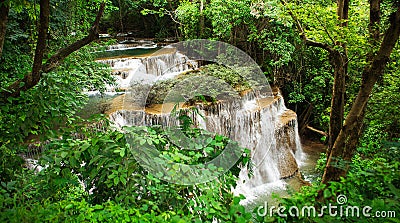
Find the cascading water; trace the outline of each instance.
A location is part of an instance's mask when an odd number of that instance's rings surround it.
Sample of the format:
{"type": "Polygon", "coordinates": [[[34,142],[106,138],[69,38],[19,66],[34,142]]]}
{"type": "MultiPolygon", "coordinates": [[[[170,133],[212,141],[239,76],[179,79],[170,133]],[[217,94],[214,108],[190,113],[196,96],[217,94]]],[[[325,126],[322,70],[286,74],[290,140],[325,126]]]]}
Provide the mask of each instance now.
{"type": "Polygon", "coordinates": [[[157,55],[142,58],[138,57],[108,59],[97,60],[99,62],[107,64],[111,66],[117,79],[117,86],[114,88],[110,86],[107,90],[112,91],[115,89],[125,90],[129,88],[132,84],[137,83],[143,84],[144,83],[149,84],[157,80],[162,79],[171,78],[185,71],[192,69],[196,69],[198,66],[197,62],[191,60],[184,55],[173,50],[168,50],[169,49],[162,51],[157,55]]]}
{"type": "MultiPolygon", "coordinates": [[[[242,168],[237,187],[233,190],[235,194],[244,194],[250,201],[256,198],[258,194],[262,194],[275,187],[282,189],[284,184],[280,179],[293,176],[298,171],[298,167],[303,155],[300,142],[297,131],[297,125],[296,114],[290,110],[286,109],[283,99],[278,93],[274,98],[252,99],[247,98],[229,103],[219,103],[207,106],[197,105],[197,109],[198,115],[192,115],[195,125],[208,131],[227,136],[236,141],[242,146],[251,150],[251,159],[253,163],[252,176],[248,176],[249,170],[242,168]]],[[[180,123],[176,117],[166,113],[161,113],[161,108],[157,111],[144,109],[145,110],[131,110],[122,108],[110,114],[110,120],[118,126],[148,125],[162,125],[167,127],[176,126],[180,123]]]]}
{"type": "MultiPolygon", "coordinates": [[[[255,97],[250,94],[246,94],[241,98],[228,102],[221,101],[210,105],[195,104],[199,114],[192,115],[195,125],[211,132],[227,136],[236,141],[242,146],[251,150],[251,159],[253,163],[252,176],[248,176],[249,170],[242,168],[237,185],[232,191],[236,194],[244,194],[250,201],[273,187],[282,187],[284,183],[280,179],[293,176],[298,170],[303,155],[297,129],[296,114],[285,107],[283,97],[276,91],[274,96],[255,97]]],[[[116,74],[119,74],[117,88],[128,89],[134,82],[150,84],[157,80],[172,78],[182,72],[197,68],[198,64],[177,51],[170,50],[169,52],[150,57],[110,59],[99,61],[110,65],[116,74]]],[[[125,93],[118,105],[109,115],[110,119],[116,126],[149,125],[177,126],[179,122],[176,117],[162,111],[163,109],[148,108],[132,106],[128,98],[135,92],[125,93]]],[[[161,106],[169,106],[165,104],[161,106]]]]}
{"type": "Polygon", "coordinates": [[[152,41],[146,41],[144,42],[140,42],[126,43],[122,43],[114,45],[109,46],[107,47],[107,51],[123,50],[132,49],[144,49],[157,48],[157,44],[156,44],[152,41]]]}

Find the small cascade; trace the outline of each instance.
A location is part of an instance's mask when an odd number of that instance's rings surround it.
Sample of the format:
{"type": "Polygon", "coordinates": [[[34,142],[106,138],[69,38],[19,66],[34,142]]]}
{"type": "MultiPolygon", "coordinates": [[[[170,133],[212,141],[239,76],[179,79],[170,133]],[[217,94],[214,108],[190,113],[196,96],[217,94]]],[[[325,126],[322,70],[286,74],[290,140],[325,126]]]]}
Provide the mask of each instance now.
{"type": "Polygon", "coordinates": [[[197,69],[198,65],[197,61],[191,60],[184,55],[176,51],[168,50],[168,52],[141,58],[139,57],[115,58],[111,59],[101,59],[97,61],[106,64],[112,67],[113,73],[116,77],[116,86],[109,86],[107,91],[126,90],[130,88],[132,84],[137,83],[145,84],[150,84],[156,80],[172,78],[177,75],[188,70],[197,69]]]}
{"type": "MultiPolygon", "coordinates": [[[[152,74],[156,76],[163,76],[164,80],[166,78],[165,74],[170,74],[172,73],[176,75],[184,71],[192,69],[196,69],[198,65],[196,61],[189,60],[186,56],[180,53],[176,52],[172,54],[164,54],[157,56],[149,57],[141,59],[143,64],[145,65],[147,74],[152,74]]],[[[174,75],[166,75],[170,78],[174,75]]]]}

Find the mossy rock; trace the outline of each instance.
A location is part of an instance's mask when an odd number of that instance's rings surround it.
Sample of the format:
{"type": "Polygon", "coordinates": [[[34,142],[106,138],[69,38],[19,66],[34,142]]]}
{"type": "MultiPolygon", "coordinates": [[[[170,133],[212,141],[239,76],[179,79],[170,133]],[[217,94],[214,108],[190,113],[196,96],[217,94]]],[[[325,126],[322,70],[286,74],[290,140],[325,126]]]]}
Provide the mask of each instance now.
{"type": "Polygon", "coordinates": [[[244,76],[236,71],[221,65],[213,64],[205,66],[198,70],[183,73],[173,79],[162,80],[155,83],[150,91],[146,101],[146,106],[153,104],[161,104],[167,102],[183,102],[189,105],[193,105],[196,103],[213,103],[217,101],[238,98],[240,92],[250,89],[250,85],[248,80],[246,80],[244,76]]]}

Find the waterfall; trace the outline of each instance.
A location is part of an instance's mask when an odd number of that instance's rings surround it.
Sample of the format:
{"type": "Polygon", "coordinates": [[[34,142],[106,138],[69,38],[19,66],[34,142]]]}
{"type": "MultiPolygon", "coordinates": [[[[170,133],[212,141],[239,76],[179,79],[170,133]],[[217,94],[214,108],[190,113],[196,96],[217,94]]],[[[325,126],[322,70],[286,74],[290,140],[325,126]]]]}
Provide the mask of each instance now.
{"type": "MultiPolygon", "coordinates": [[[[300,160],[301,161],[303,154],[297,130],[297,125],[296,114],[285,107],[283,98],[279,93],[273,98],[268,97],[260,99],[252,99],[247,97],[227,103],[223,102],[207,106],[203,105],[197,105],[198,115],[192,115],[195,125],[200,127],[208,131],[227,136],[236,141],[242,146],[251,150],[251,159],[253,163],[253,170],[251,178],[248,175],[248,170],[242,167],[237,185],[233,192],[236,194],[245,194],[246,197],[255,197],[259,193],[264,193],[270,185],[275,185],[283,186],[280,179],[293,176],[298,170],[300,160]]],[[[178,125],[178,120],[173,116],[167,113],[155,112],[151,110],[134,110],[122,109],[110,114],[110,120],[118,126],[144,125],[149,126],[153,125],[174,126],[178,125]]]]}
{"type": "MultiPolygon", "coordinates": [[[[240,146],[250,149],[251,153],[251,162],[253,163],[252,176],[248,177],[250,170],[243,167],[239,175],[237,187],[232,189],[234,194],[244,194],[249,200],[257,198],[257,194],[264,193],[274,187],[282,188],[284,184],[281,180],[295,175],[303,158],[303,154],[297,128],[297,118],[295,113],[285,107],[284,100],[279,92],[275,92],[273,96],[266,96],[256,97],[250,93],[245,93],[242,97],[228,101],[219,101],[210,105],[195,104],[199,114],[191,114],[195,125],[210,132],[224,135],[238,142],[240,146]]],[[[134,81],[146,84],[151,84],[155,81],[174,77],[178,74],[191,69],[196,69],[198,66],[197,62],[190,60],[184,55],[176,51],[169,52],[147,57],[108,59],[100,61],[112,66],[114,72],[118,77],[118,88],[128,89],[134,81]]],[[[143,126],[160,125],[168,127],[177,126],[179,121],[168,112],[162,112],[164,107],[173,107],[173,105],[154,105],[150,107],[136,106],[132,105],[134,93],[128,92],[118,98],[117,106],[109,115],[110,120],[118,127],[138,125],[143,126]]]]}
{"type": "Polygon", "coordinates": [[[260,121],[264,132],[260,139],[259,144],[256,145],[253,153],[251,159],[254,164],[254,171],[253,176],[249,177],[248,174],[249,170],[242,168],[237,185],[233,190],[235,195],[243,194],[246,198],[242,204],[249,203],[256,199],[259,195],[264,196],[273,192],[283,190],[286,185],[281,179],[287,178],[295,175],[305,155],[302,150],[300,139],[298,132],[298,126],[296,113],[286,108],[283,99],[280,94],[273,104],[268,108],[263,108],[262,116],[267,117],[271,117],[270,119],[266,118],[260,121]],[[267,174],[269,181],[265,181],[267,174]]]}

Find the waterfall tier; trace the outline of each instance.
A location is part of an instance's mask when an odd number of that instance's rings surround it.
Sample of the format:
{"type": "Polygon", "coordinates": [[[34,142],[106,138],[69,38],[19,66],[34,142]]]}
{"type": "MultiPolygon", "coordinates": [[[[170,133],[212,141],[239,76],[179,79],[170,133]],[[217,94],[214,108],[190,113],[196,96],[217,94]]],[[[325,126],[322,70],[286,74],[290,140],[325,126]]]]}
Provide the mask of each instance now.
{"type": "Polygon", "coordinates": [[[157,44],[152,41],[140,41],[142,42],[120,43],[115,45],[111,45],[107,47],[107,51],[123,50],[132,49],[146,49],[157,48],[157,44]]]}
{"type": "Polygon", "coordinates": [[[127,90],[134,84],[138,83],[142,84],[146,83],[149,84],[161,79],[165,79],[172,78],[181,73],[190,70],[197,69],[198,65],[197,61],[190,60],[189,58],[172,48],[167,48],[157,51],[157,54],[130,57],[116,58],[106,58],[97,60],[98,62],[110,65],[113,73],[116,77],[116,86],[110,86],[107,91],[122,90],[127,90]]]}
{"type": "MultiPolygon", "coordinates": [[[[259,99],[248,100],[248,97],[228,102],[218,102],[214,104],[208,105],[197,104],[196,106],[199,114],[192,113],[192,118],[196,126],[211,132],[224,135],[238,142],[241,146],[251,150],[251,159],[254,165],[253,176],[249,178],[246,169],[242,168],[241,178],[238,183],[239,187],[246,188],[253,188],[268,183],[274,182],[280,179],[293,176],[298,170],[298,162],[301,158],[302,154],[300,142],[297,131],[297,125],[296,114],[285,107],[283,97],[277,92],[274,97],[267,97],[259,99]]],[[[119,127],[125,126],[142,125],[148,126],[155,125],[160,125],[169,127],[176,126],[180,123],[175,116],[170,115],[169,111],[172,110],[173,104],[155,105],[141,109],[124,102],[125,94],[114,100],[113,108],[109,115],[112,122],[119,127]]]]}

